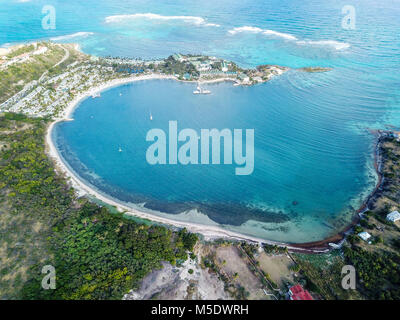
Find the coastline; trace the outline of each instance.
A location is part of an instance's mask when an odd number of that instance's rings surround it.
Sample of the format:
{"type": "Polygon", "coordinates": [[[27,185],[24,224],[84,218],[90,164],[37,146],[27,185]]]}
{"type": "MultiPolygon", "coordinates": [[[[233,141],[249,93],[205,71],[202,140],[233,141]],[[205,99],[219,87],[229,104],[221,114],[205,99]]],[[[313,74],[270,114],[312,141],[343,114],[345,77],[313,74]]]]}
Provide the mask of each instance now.
{"type": "MultiPolygon", "coordinates": [[[[194,82],[188,81],[180,80],[174,76],[152,74],[112,80],[101,85],[93,88],[79,95],[73,99],[63,111],[60,117],[56,118],[48,127],[45,140],[46,144],[46,152],[51,160],[55,163],[56,170],[63,174],[72,188],[77,192],[79,196],[89,195],[98,199],[107,204],[114,206],[120,211],[125,213],[125,214],[180,228],[187,228],[190,232],[202,234],[206,240],[226,239],[269,244],[287,248],[292,251],[316,253],[322,253],[327,252],[331,248],[330,243],[337,243],[343,240],[347,232],[359,221],[359,214],[366,210],[369,202],[381,185],[382,180],[378,165],[379,147],[377,146],[375,154],[375,168],[378,174],[379,179],[377,185],[360,207],[356,212],[350,224],[342,231],[330,237],[315,242],[301,243],[286,243],[263,239],[246,235],[236,232],[227,230],[217,226],[206,225],[195,223],[179,221],[159,216],[136,209],[128,206],[100,193],[79,178],[63,161],[51,137],[52,131],[55,125],[60,122],[73,120],[70,116],[82,100],[95,94],[110,88],[137,81],[159,79],[169,79],[184,82],[194,82]]],[[[225,78],[213,80],[204,80],[200,83],[212,83],[230,81],[233,79],[225,78]]],[[[378,146],[380,139],[378,136],[378,146]]]]}
{"type": "Polygon", "coordinates": [[[295,244],[292,245],[300,249],[309,248],[325,248],[331,243],[340,245],[345,238],[354,226],[358,224],[364,212],[368,211],[370,207],[379,195],[379,191],[383,183],[383,174],[381,170],[382,160],[382,156],[380,147],[383,136],[379,131],[375,131],[371,130],[371,134],[376,135],[376,140],[374,152],[374,168],[378,178],[377,182],[373,190],[369,193],[367,197],[361,204],[359,208],[355,212],[349,225],[348,225],[335,235],[319,241],[305,243],[295,244]]]}

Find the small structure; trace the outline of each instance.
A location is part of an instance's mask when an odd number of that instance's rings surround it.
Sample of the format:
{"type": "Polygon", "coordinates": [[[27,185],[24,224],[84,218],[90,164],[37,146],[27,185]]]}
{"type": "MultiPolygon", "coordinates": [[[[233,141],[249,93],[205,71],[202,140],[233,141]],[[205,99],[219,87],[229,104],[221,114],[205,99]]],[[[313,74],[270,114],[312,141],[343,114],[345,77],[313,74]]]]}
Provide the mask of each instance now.
{"type": "Polygon", "coordinates": [[[293,286],[290,288],[288,293],[289,293],[290,300],[314,300],[311,295],[307,290],[304,290],[302,286],[298,284],[298,285],[293,286]]]}
{"type": "Polygon", "coordinates": [[[364,231],[364,232],[359,233],[358,235],[362,240],[367,241],[371,238],[371,235],[367,232],[364,231]]]}
{"type": "Polygon", "coordinates": [[[241,72],[238,76],[239,79],[244,82],[249,82],[250,80],[250,79],[246,74],[242,73],[241,72]]]}
{"type": "Polygon", "coordinates": [[[201,62],[197,69],[199,71],[208,71],[212,69],[211,65],[209,63],[205,62],[201,62]]]}
{"type": "Polygon", "coordinates": [[[184,57],[180,54],[173,54],[172,56],[174,60],[181,62],[185,61],[184,60],[184,57]]]}
{"type": "Polygon", "coordinates": [[[400,213],[398,211],[394,211],[390,213],[389,213],[386,218],[389,221],[393,222],[393,223],[399,220],[400,220],[400,213]]]}
{"type": "Polygon", "coordinates": [[[222,63],[222,70],[223,72],[227,72],[229,69],[227,64],[224,60],[222,63]]]}

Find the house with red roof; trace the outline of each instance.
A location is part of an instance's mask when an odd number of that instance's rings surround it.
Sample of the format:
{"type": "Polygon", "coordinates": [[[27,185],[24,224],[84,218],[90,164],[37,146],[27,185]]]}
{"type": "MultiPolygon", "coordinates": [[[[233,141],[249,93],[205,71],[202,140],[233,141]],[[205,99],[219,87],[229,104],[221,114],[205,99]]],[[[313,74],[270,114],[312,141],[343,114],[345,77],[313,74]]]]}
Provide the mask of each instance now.
{"type": "Polygon", "coordinates": [[[310,293],[306,290],[304,290],[302,286],[298,284],[299,285],[292,286],[289,290],[289,294],[290,300],[313,300],[313,298],[310,293]]]}

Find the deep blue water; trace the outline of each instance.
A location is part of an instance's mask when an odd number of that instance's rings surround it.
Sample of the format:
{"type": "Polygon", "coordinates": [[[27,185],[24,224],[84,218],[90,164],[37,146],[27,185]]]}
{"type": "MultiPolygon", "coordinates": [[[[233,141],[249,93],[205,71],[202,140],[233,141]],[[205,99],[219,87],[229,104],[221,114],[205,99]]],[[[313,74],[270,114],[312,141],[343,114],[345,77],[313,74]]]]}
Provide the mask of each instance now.
{"type": "Polygon", "coordinates": [[[151,58],[167,56],[175,52],[211,54],[235,61],[244,67],[267,63],[284,65],[294,68],[308,66],[328,66],[334,68],[330,73],[310,74],[293,71],[268,83],[248,88],[234,87],[228,83],[210,86],[211,96],[193,96],[194,85],[165,81],[146,81],[108,90],[101,98],[85,100],[74,114],[75,121],[61,124],[55,129],[54,136],[67,163],[83,178],[107,193],[121,200],[142,203],[154,210],[168,212],[178,219],[200,219],[203,223],[223,223],[226,228],[274,240],[293,241],[313,241],[331,235],[344,226],[375,182],[372,166],[374,138],[368,130],[400,125],[400,68],[400,1],[352,1],[356,11],[356,30],[345,30],[340,26],[343,16],[341,9],[348,1],[156,1],[32,1],[27,2],[7,1],[0,8],[0,43],[6,44],[31,40],[54,38],[58,41],[79,42],[84,51],[92,54],[151,58]],[[235,177],[233,166],[149,166],[145,161],[146,131],[154,127],[167,128],[169,120],[178,120],[179,128],[255,128],[255,170],[251,176],[235,177]],[[46,4],[53,4],[57,11],[56,30],[41,29],[41,7],[46,4]],[[176,215],[189,208],[195,208],[207,215],[210,220],[200,215],[176,215]],[[152,13],[160,16],[138,16],[110,18],[114,15],[152,13]],[[235,28],[253,26],[257,32],[235,32],[235,28]],[[273,30],[280,35],[262,34],[264,30],[273,30]],[[173,16],[191,16],[196,18],[170,18],[173,16]],[[149,122],[150,111],[155,119],[149,122]]]}

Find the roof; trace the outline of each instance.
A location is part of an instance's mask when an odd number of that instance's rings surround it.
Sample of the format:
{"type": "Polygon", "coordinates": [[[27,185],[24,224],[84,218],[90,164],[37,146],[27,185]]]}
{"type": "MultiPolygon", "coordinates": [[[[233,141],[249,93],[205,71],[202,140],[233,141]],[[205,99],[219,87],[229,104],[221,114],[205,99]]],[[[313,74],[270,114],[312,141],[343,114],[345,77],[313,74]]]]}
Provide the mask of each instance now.
{"type": "Polygon", "coordinates": [[[388,220],[394,222],[398,220],[400,220],[400,213],[398,211],[394,211],[390,213],[389,213],[386,218],[388,220]]]}
{"type": "Polygon", "coordinates": [[[304,290],[302,286],[298,284],[290,288],[289,291],[290,296],[291,300],[313,300],[312,296],[310,294],[307,290],[304,290]]]}
{"type": "Polygon", "coordinates": [[[173,58],[176,60],[178,60],[182,58],[182,55],[180,54],[173,54],[173,58]]]}
{"type": "Polygon", "coordinates": [[[364,232],[359,233],[359,234],[357,235],[365,241],[367,241],[371,236],[369,233],[364,231],[364,232]]]}

